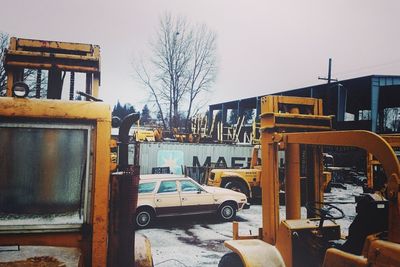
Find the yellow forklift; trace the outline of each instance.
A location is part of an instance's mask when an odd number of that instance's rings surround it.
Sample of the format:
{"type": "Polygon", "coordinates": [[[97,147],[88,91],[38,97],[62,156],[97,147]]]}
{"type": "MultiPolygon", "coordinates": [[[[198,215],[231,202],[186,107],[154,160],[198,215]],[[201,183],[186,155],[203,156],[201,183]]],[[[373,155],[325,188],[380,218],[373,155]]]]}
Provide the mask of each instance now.
{"type": "Polygon", "coordinates": [[[128,115],[120,125],[118,143],[111,139],[111,107],[97,98],[100,81],[100,49],[97,45],[12,38],[3,63],[7,73],[7,84],[6,97],[0,97],[0,266],[153,266],[149,243],[144,237],[135,237],[133,219],[136,205],[139,174],[138,166],[128,166],[128,133],[130,128],[139,118],[138,114],[128,115]],[[23,80],[25,69],[34,70],[37,74],[37,83],[30,86],[23,80]],[[75,74],[84,75],[83,92],[76,92],[74,85],[75,74]],[[62,101],[65,74],[70,73],[70,91],[62,101]],[[47,72],[46,93],[42,91],[44,72],[47,72]],[[84,98],[80,102],[75,98],[84,98]]]}
{"type": "Polygon", "coordinates": [[[399,162],[392,148],[386,140],[377,134],[366,131],[332,131],[331,117],[322,115],[322,99],[275,96],[267,96],[262,99],[261,113],[262,185],[262,225],[257,236],[239,236],[238,223],[233,223],[233,234],[234,240],[226,241],[224,245],[233,251],[221,257],[219,266],[246,266],[250,267],[263,266],[305,266],[400,266],[400,205],[399,201],[400,169],[399,162]],[[342,240],[340,225],[334,221],[343,218],[344,212],[337,206],[323,202],[323,177],[322,150],[324,145],[335,146],[351,146],[363,149],[374,156],[381,164],[387,177],[385,197],[376,198],[374,194],[367,195],[356,205],[359,213],[350,228],[347,240],[342,240]],[[280,220],[279,205],[278,151],[285,151],[285,189],[286,215],[284,219],[280,220]],[[306,152],[307,164],[307,216],[301,215],[300,192],[300,152],[303,148],[306,152]]]}

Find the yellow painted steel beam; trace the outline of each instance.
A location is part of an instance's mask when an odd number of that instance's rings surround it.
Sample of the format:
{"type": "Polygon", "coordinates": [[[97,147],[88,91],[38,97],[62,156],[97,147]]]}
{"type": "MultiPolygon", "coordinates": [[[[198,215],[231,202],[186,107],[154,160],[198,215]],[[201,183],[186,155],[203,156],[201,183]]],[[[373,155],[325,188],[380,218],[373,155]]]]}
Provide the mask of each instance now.
{"type": "Polygon", "coordinates": [[[288,133],[282,134],[282,135],[287,137],[286,142],[289,143],[303,144],[322,145],[345,146],[350,146],[364,149],[372,154],[381,162],[385,169],[385,172],[388,178],[393,174],[400,175],[400,167],[395,154],[389,143],[379,135],[368,131],[358,130],[353,131],[345,131],[323,132],[288,133]]]}
{"type": "Polygon", "coordinates": [[[8,63],[7,61],[7,66],[12,67],[16,67],[32,69],[49,69],[54,68],[66,71],[82,72],[87,73],[91,73],[100,71],[98,67],[94,67],[82,66],[72,65],[53,63],[41,63],[23,62],[9,61],[8,63]]]}
{"type": "Polygon", "coordinates": [[[301,219],[300,191],[301,193],[300,186],[300,144],[288,144],[285,151],[286,160],[285,161],[285,192],[286,214],[286,219],[301,219]]]}
{"type": "Polygon", "coordinates": [[[264,241],[273,245],[276,243],[276,239],[279,222],[279,196],[278,161],[277,154],[278,148],[278,144],[269,142],[272,138],[273,135],[265,132],[261,132],[262,154],[262,175],[261,179],[262,195],[263,238],[264,241]]]}
{"type": "MultiPolygon", "coordinates": [[[[75,119],[90,120],[103,121],[111,123],[111,110],[108,104],[96,102],[80,101],[73,101],[34,99],[28,99],[20,98],[0,97],[0,116],[11,117],[24,117],[33,119],[38,118],[65,119],[75,119]]],[[[108,135],[110,135],[109,131],[108,135]]]]}
{"type": "Polygon", "coordinates": [[[301,144],[323,145],[344,146],[349,146],[361,148],[374,155],[381,163],[388,178],[388,189],[387,189],[389,200],[389,241],[400,243],[400,196],[399,192],[400,182],[400,165],[392,148],[388,142],[380,136],[374,133],[366,131],[336,131],[334,132],[318,132],[296,133],[291,133],[279,134],[280,137],[288,143],[301,144]]]}
{"type": "Polygon", "coordinates": [[[322,130],[330,130],[332,127],[332,120],[331,116],[308,115],[304,114],[282,113],[274,113],[268,112],[260,114],[261,120],[261,125],[260,130],[266,130],[276,128],[282,128],[286,129],[291,128],[309,129],[322,130]]]}
{"type": "MultiPolygon", "coordinates": [[[[105,120],[101,121],[97,121],[96,129],[95,136],[96,134],[95,143],[95,157],[94,182],[92,196],[92,216],[91,220],[93,224],[92,249],[92,266],[107,266],[107,246],[108,230],[109,192],[110,162],[110,143],[111,123],[108,121],[105,120]]],[[[111,120],[111,113],[109,116],[111,120]]]]}
{"type": "Polygon", "coordinates": [[[261,99],[261,113],[267,113],[271,112],[276,113],[280,112],[280,106],[284,105],[307,106],[310,108],[310,114],[317,115],[323,115],[322,103],[321,99],[301,97],[297,97],[289,96],[291,97],[283,96],[266,96],[261,99]]]}
{"type": "Polygon", "coordinates": [[[64,42],[52,41],[38,40],[28,39],[18,38],[12,37],[14,38],[16,42],[18,47],[23,48],[37,48],[58,49],[74,51],[79,51],[83,52],[90,53],[94,50],[95,45],[85,44],[80,43],[64,42]]]}
{"type": "Polygon", "coordinates": [[[52,59],[62,59],[85,61],[92,61],[96,62],[99,60],[98,57],[90,55],[79,55],[69,54],[57,53],[39,52],[25,51],[13,50],[9,50],[11,51],[7,51],[7,56],[10,57],[18,56],[19,57],[29,57],[37,59],[35,58],[52,59]]]}
{"type": "Polygon", "coordinates": [[[315,146],[311,149],[313,150],[312,154],[313,162],[314,176],[313,180],[314,186],[314,201],[319,202],[323,202],[324,200],[324,189],[325,191],[324,184],[322,156],[322,148],[317,146],[315,146]]]}

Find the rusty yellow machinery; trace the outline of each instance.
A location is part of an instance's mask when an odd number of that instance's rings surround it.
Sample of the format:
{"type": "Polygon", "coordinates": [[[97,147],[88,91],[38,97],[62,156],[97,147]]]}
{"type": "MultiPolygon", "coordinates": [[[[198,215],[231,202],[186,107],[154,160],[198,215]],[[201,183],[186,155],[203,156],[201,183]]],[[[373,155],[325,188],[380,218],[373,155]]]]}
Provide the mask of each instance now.
{"type": "Polygon", "coordinates": [[[262,169],[262,211],[263,223],[257,236],[239,236],[238,225],[234,224],[234,240],[225,242],[225,246],[232,250],[221,259],[219,266],[332,266],[400,266],[400,206],[399,201],[400,169],[399,162],[392,148],[386,140],[380,136],[368,131],[332,131],[331,126],[331,118],[322,114],[322,101],[317,99],[273,96],[267,96],[262,99],[261,126],[262,169]],[[322,150],[323,145],[336,146],[350,146],[363,149],[374,156],[381,164],[387,178],[387,188],[386,193],[389,204],[387,220],[388,226],[387,232],[377,233],[361,237],[361,253],[357,254],[332,247],[332,242],[341,238],[340,226],[333,221],[343,217],[343,213],[337,207],[323,203],[322,150]],[[300,149],[306,149],[308,181],[308,195],[309,207],[317,217],[309,216],[302,219],[300,201],[300,149]],[[278,151],[285,151],[286,216],[284,220],[280,219],[279,204],[278,151]],[[335,215],[334,210],[340,211],[335,215]]]}
{"type": "Polygon", "coordinates": [[[220,187],[229,189],[243,193],[249,198],[259,198],[261,195],[261,167],[258,163],[259,146],[253,146],[250,164],[249,168],[233,169],[232,168],[224,169],[216,168],[211,170],[207,180],[207,186],[213,186],[220,187]]]}
{"type": "MultiPolygon", "coordinates": [[[[301,129],[311,130],[320,129],[327,130],[331,129],[331,124],[330,117],[326,116],[322,116],[322,103],[317,101],[310,101],[299,98],[294,103],[292,98],[292,102],[286,103],[286,98],[280,97],[279,101],[273,97],[272,103],[262,120],[261,125],[273,125],[277,131],[281,132],[294,131],[301,129]],[[300,113],[299,106],[302,110],[303,114],[289,114],[290,109],[295,109],[292,112],[300,113]]],[[[263,171],[258,164],[258,154],[259,146],[254,146],[250,168],[244,169],[214,169],[210,172],[210,176],[206,183],[210,186],[216,186],[230,189],[244,193],[250,198],[257,198],[261,197],[263,171]]],[[[296,157],[295,153],[299,154],[299,146],[293,146],[295,151],[286,154],[296,157]]],[[[327,173],[325,177],[329,175],[327,173]]]]}
{"type": "Polygon", "coordinates": [[[147,239],[139,238],[135,243],[142,251],[134,256],[135,239],[133,221],[137,198],[137,191],[139,172],[137,167],[129,166],[127,158],[128,134],[130,128],[139,118],[138,114],[130,114],[121,124],[119,134],[119,158],[115,155],[117,143],[111,139],[111,110],[108,104],[98,102],[98,89],[100,82],[100,60],[99,47],[95,45],[11,38],[4,62],[7,73],[7,97],[0,97],[0,158],[0,246],[19,246],[20,254],[16,251],[8,261],[6,252],[1,254],[1,266],[14,266],[29,255],[35,261],[44,261],[41,266],[51,265],[47,260],[70,266],[152,266],[150,249],[147,239]],[[73,73],[82,73],[86,76],[85,91],[81,95],[89,101],[77,101],[61,100],[64,72],[71,72],[70,94],[69,99],[74,100],[73,73]],[[37,99],[27,98],[31,90],[23,79],[25,68],[37,71],[39,78],[43,70],[48,71],[47,93],[38,90],[34,95],[37,99]],[[65,251],[74,252],[70,258],[62,258],[65,251]],[[31,246],[37,246],[33,251],[31,246]]]}
{"type": "MultiPolygon", "coordinates": [[[[376,187],[381,187],[382,179],[383,172],[382,171],[380,162],[371,154],[369,153],[368,152],[366,161],[367,165],[366,167],[367,171],[367,182],[365,190],[368,191],[380,190],[376,187]]],[[[399,160],[400,158],[400,135],[396,134],[385,134],[380,136],[385,139],[386,142],[394,149],[396,149],[395,152],[399,160]]]]}

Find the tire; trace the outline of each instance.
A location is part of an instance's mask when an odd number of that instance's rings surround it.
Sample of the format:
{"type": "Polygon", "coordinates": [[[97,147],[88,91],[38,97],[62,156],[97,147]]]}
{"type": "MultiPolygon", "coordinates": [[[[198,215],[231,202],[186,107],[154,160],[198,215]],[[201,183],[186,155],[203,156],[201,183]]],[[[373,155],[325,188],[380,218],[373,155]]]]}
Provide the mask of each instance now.
{"type": "Polygon", "coordinates": [[[245,194],[249,199],[249,190],[246,185],[242,182],[236,181],[230,181],[225,184],[224,188],[230,189],[234,191],[239,192],[245,194]]]}
{"type": "Polygon", "coordinates": [[[135,224],[137,229],[142,229],[147,227],[152,223],[154,216],[153,212],[149,209],[139,209],[136,211],[135,220],[135,224]]]}
{"type": "Polygon", "coordinates": [[[244,267],[244,266],[239,255],[233,252],[231,252],[226,254],[221,258],[221,259],[218,265],[218,267],[244,267]]]}
{"type": "Polygon", "coordinates": [[[218,214],[219,218],[223,221],[232,221],[236,216],[236,207],[231,203],[222,203],[218,210],[218,214]]]}

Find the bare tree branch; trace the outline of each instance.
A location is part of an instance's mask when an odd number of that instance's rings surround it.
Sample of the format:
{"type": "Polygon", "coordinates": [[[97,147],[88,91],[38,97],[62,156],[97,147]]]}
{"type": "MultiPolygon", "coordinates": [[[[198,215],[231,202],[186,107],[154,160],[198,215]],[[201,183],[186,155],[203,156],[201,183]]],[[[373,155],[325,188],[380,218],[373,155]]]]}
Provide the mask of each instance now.
{"type": "Polygon", "coordinates": [[[6,47],[7,49],[9,37],[7,34],[0,32],[0,96],[4,96],[6,93],[7,81],[6,72],[3,64],[3,60],[5,52],[6,47]]]}
{"type": "MultiPolygon", "coordinates": [[[[169,14],[165,14],[160,20],[159,28],[156,34],[156,40],[152,45],[152,55],[146,61],[147,65],[142,64],[136,67],[136,73],[141,83],[148,89],[149,93],[156,102],[159,109],[159,114],[168,116],[168,127],[171,130],[178,127],[183,127],[187,128],[189,124],[194,102],[199,95],[209,89],[212,85],[215,79],[216,71],[216,47],[215,34],[208,30],[206,26],[192,26],[182,17],[174,17],[169,14]],[[168,108],[164,111],[160,110],[165,106],[168,108]],[[182,121],[183,116],[186,118],[182,121]]],[[[166,122],[167,120],[163,117],[162,121],[166,122]]]]}

